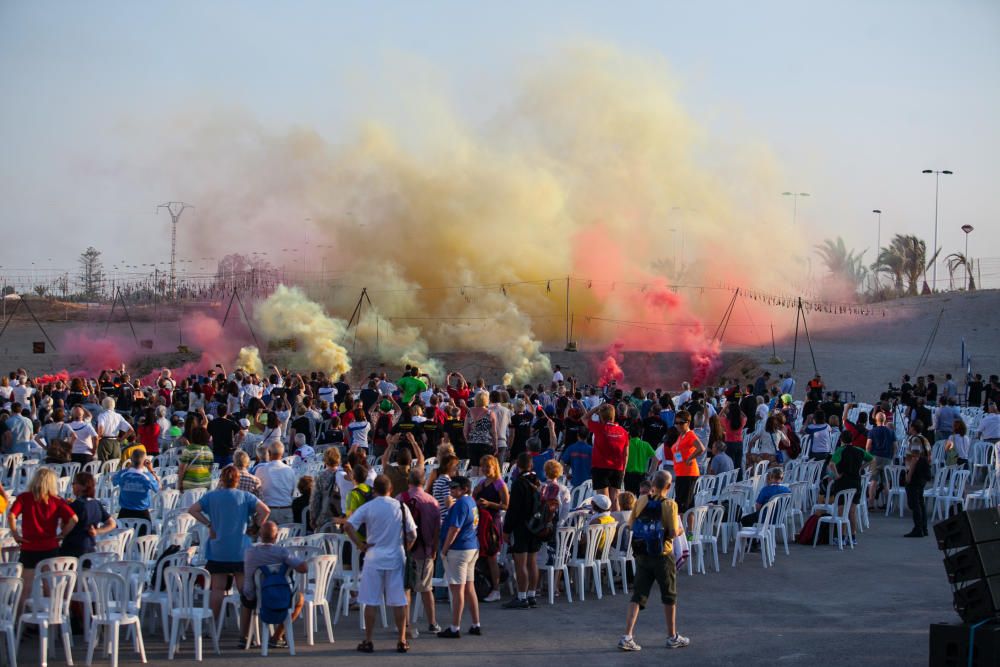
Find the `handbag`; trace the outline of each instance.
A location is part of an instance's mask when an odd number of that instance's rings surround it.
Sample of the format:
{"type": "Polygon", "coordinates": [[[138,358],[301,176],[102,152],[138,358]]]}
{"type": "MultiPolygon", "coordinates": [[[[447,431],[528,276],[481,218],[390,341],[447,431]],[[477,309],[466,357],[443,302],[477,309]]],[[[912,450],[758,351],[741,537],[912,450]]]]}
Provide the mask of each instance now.
{"type": "Polygon", "coordinates": [[[690,555],[690,546],[686,534],[682,531],[679,535],[675,536],[672,543],[673,547],[673,553],[676,569],[681,569],[686,562],[690,555]]]}

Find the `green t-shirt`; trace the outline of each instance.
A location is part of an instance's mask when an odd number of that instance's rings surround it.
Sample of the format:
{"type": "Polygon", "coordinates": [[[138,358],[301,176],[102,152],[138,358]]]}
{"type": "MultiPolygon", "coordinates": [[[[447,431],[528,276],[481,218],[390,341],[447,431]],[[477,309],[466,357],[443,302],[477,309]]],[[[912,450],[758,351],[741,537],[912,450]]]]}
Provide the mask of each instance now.
{"type": "Polygon", "coordinates": [[[214,462],[214,457],[211,449],[204,445],[188,445],[181,453],[178,463],[186,465],[183,481],[185,489],[194,487],[207,488],[211,485],[211,469],[214,462]]]}
{"type": "Polygon", "coordinates": [[[627,473],[646,473],[648,469],[648,464],[650,459],[655,456],[655,451],[650,444],[638,437],[634,437],[629,439],[629,445],[628,456],[625,471],[627,473]]]}
{"type": "Polygon", "coordinates": [[[405,376],[396,383],[402,393],[402,399],[403,403],[408,403],[412,400],[414,396],[426,390],[427,386],[426,382],[420,378],[412,376],[405,376]]]}

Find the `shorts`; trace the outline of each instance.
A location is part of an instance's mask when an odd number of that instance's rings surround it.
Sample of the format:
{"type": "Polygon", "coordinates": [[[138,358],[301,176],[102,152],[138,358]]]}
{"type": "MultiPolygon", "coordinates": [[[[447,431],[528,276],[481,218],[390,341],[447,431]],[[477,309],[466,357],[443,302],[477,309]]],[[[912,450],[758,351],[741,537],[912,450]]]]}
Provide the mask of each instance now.
{"type": "Polygon", "coordinates": [[[450,585],[459,585],[470,582],[474,582],[475,576],[475,565],[479,554],[478,549],[469,549],[459,550],[451,549],[444,557],[445,576],[446,582],[450,585]]]}
{"type": "Polygon", "coordinates": [[[488,455],[492,455],[495,453],[495,449],[492,443],[468,443],[468,453],[471,467],[478,467],[483,456],[488,455]]]}
{"type": "Polygon", "coordinates": [[[692,506],[694,498],[694,489],[699,478],[698,476],[677,476],[674,478],[675,496],[675,500],[678,506],[678,511],[682,513],[692,506]]]}
{"type": "Polygon", "coordinates": [[[675,560],[672,555],[635,555],[636,571],[631,602],[638,604],[640,609],[644,609],[654,582],[659,585],[661,601],[664,605],[675,605],[677,597],[675,560]]]}
{"type": "Polygon", "coordinates": [[[407,599],[404,592],[403,567],[398,567],[391,570],[384,570],[371,567],[363,567],[357,600],[359,604],[369,606],[380,606],[384,599],[387,605],[394,607],[403,607],[407,605],[407,599]]]}
{"type": "Polygon", "coordinates": [[[431,592],[433,589],[432,583],[435,563],[434,559],[414,559],[408,560],[408,568],[405,585],[407,589],[417,593],[431,592]]]}
{"type": "Polygon", "coordinates": [[[42,561],[51,558],[59,557],[59,549],[44,551],[29,551],[21,550],[18,562],[21,563],[24,569],[32,570],[42,561]]]}
{"type": "Polygon", "coordinates": [[[507,535],[509,543],[508,553],[537,553],[541,548],[542,544],[542,540],[533,534],[529,532],[525,526],[517,526],[507,535]]]}
{"type": "Polygon", "coordinates": [[[206,562],[205,569],[211,574],[221,574],[232,575],[244,573],[244,563],[241,561],[237,562],[211,561],[206,562]]]}
{"type": "Polygon", "coordinates": [[[832,502],[833,498],[838,492],[852,489],[856,491],[852,501],[852,505],[858,504],[862,497],[861,480],[842,477],[834,481],[831,487],[831,497],[827,502],[832,502]]]}
{"type": "Polygon", "coordinates": [[[891,465],[893,459],[886,457],[876,456],[869,464],[872,475],[877,480],[880,478],[881,474],[887,466],[891,465]]]}
{"type": "Polygon", "coordinates": [[[624,479],[624,471],[604,468],[593,467],[591,470],[591,477],[594,490],[598,489],[613,488],[617,489],[621,487],[624,479]]]}

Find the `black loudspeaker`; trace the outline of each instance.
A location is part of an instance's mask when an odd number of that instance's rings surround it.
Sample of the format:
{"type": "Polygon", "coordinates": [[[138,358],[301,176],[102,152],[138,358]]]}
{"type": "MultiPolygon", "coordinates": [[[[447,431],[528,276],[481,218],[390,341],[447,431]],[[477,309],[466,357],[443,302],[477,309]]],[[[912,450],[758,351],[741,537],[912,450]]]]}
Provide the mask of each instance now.
{"type": "Polygon", "coordinates": [[[950,584],[957,584],[986,577],[1000,575],[1000,541],[995,541],[975,544],[959,551],[953,552],[945,556],[944,563],[950,584]]]}
{"type": "Polygon", "coordinates": [[[974,667],[1000,667],[1000,623],[988,623],[975,628],[968,624],[931,624],[930,629],[930,659],[929,663],[931,667],[966,667],[970,664],[974,667]],[[970,639],[972,644],[972,652],[971,661],[969,655],[970,639]]]}
{"type": "Polygon", "coordinates": [[[1000,615],[1000,576],[993,576],[977,580],[969,585],[955,589],[953,593],[953,600],[955,608],[962,620],[967,623],[971,623],[1000,615]]]}
{"type": "Polygon", "coordinates": [[[934,526],[934,530],[939,549],[943,550],[960,548],[970,546],[976,543],[1000,540],[1000,508],[994,508],[963,512],[951,518],[940,522],[934,526]]]}

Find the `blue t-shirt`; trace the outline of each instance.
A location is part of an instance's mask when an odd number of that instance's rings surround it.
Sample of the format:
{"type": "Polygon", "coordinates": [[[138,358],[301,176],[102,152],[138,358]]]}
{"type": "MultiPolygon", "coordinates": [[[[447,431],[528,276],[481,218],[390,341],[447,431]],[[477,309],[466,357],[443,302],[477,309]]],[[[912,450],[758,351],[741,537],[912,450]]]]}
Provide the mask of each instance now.
{"type": "Polygon", "coordinates": [[[675,423],[675,419],[676,413],[674,410],[665,410],[660,410],[660,417],[662,421],[663,421],[667,428],[673,427],[675,423]]]}
{"type": "Polygon", "coordinates": [[[561,458],[561,462],[569,467],[573,486],[579,486],[591,478],[592,454],[592,446],[583,441],[578,441],[565,449],[561,458]]]}
{"type": "Polygon", "coordinates": [[[244,551],[250,546],[250,539],[246,534],[247,523],[254,514],[258,499],[250,493],[236,489],[216,489],[205,494],[199,501],[203,513],[209,516],[217,539],[209,540],[206,557],[208,561],[231,563],[244,561],[244,551]]]}
{"type": "Polygon", "coordinates": [[[110,515],[100,501],[93,498],[77,498],[69,505],[76,514],[79,521],[65,538],[60,547],[60,555],[78,557],[86,553],[95,551],[96,539],[88,534],[88,530],[91,526],[97,527],[109,521],[110,515]]]}
{"type": "Polygon", "coordinates": [[[756,500],[756,503],[761,505],[765,504],[776,495],[791,493],[789,487],[779,484],[768,484],[762,488],[756,500]]]}
{"type": "Polygon", "coordinates": [[[896,440],[895,432],[891,429],[885,426],[877,426],[869,431],[869,437],[872,442],[871,454],[878,457],[889,458],[893,457],[894,453],[894,444],[896,440]]]}
{"type": "Polygon", "coordinates": [[[459,532],[450,549],[457,550],[473,550],[479,547],[477,532],[479,516],[475,501],[468,494],[458,499],[452,506],[445,517],[441,531],[441,541],[443,545],[450,527],[459,527],[459,532]]]}
{"type": "Polygon", "coordinates": [[[533,469],[540,481],[545,482],[544,467],[545,463],[555,458],[555,450],[547,449],[536,455],[532,454],[533,464],[533,469]]]}
{"type": "Polygon", "coordinates": [[[159,493],[159,485],[156,480],[148,471],[141,471],[131,468],[126,468],[117,472],[113,478],[113,483],[120,487],[119,504],[122,509],[141,511],[150,509],[150,493],[159,493]]]}

